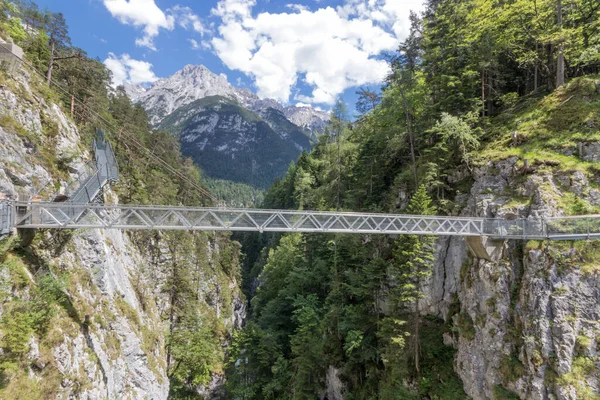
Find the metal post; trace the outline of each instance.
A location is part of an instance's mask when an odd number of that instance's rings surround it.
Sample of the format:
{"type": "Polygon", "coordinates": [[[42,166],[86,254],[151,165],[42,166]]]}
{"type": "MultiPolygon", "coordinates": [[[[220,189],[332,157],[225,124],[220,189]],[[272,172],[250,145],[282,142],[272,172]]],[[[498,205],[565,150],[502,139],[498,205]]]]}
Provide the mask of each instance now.
{"type": "Polygon", "coordinates": [[[589,241],[590,237],[590,218],[586,218],[587,232],[587,238],[589,241]]]}
{"type": "Polygon", "coordinates": [[[8,217],[9,226],[11,229],[15,227],[16,223],[16,219],[17,213],[16,204],[12,201],[9,200],[8,203],[9,214],[8,217]]]}

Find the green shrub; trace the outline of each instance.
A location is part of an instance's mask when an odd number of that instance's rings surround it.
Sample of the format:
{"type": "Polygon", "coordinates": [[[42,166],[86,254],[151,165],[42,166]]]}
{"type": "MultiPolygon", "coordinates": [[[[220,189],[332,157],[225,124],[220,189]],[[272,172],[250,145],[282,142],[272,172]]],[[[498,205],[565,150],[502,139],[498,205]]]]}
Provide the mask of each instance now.
{"type": "Polygon", "coordinates": [[[506,382],[513,382],[517,380],[523,376],[525,372],[525,367],[518,358],[516,354],[512,354],[508,355],[500,362],[499,371],[502,376],[506,382]]]}
{"type": "Polygon", "coordinates": [[[505,388],[501,385],[495,385],[493,391],[493,399],[496,400],[520,400],[519,396],[513,392],[505,388]]]}
{"type": "Polygon", "coordinates": [[[467,340],[472,341],[475,337],[476,332],[473,321],[470,316],[466,313],[461,312],[457,315],[456,324],[459,334],[467,340]]]}

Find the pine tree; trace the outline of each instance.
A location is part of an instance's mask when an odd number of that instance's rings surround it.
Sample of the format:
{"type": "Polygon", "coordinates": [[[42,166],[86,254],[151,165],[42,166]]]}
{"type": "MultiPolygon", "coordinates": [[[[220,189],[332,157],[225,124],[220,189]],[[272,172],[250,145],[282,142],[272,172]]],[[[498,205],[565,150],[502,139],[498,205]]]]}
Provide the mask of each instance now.
{"type": "Polygon", "coordinates": [[[83,57],[78,52],[74,51],[69,55],[64,55],[65,50],[69,49],[71,45],[71,40],[68,33],[68,27],[65,19],[62,13],[53,13],[47,12],[45,16],[45,30],[47,32],[50,50],[50,57],[48,67],[47,66],[46,79],[49,86],[51,82],[53,70],[56,65],[57,61],[83,57]]]}
{"type": "MultiPolygon", "coordinates": [[[[419,305],[419,300],[423,297],[422,286],[431,274],[431,270],[434,259],[434,237],[430,236],[404,235],[398,239],[394,252],[395,266],[394,275],[397,285],[392,292],[393,301],[397,313],[401,314],[407,311],[413,314],[409,326],[411,333],[410,341],[415,369],[417,377],[420,373],[420,343],[419,332],[421,321],[419,305]]],[[[411,199],[406,211],[412,215],[433,215],[435,211],[432,205],[432,201],[427,192],[425,186],[421,185],[411,199]]]]}
{"type": "Polygon", "coordinates": [[[375,109],[381,100],[381,96],[376,92],[367,88],[360,88],[356,93],[359,97],[356,104],[357,109],[361,115],[365,115],[375,109]]]}

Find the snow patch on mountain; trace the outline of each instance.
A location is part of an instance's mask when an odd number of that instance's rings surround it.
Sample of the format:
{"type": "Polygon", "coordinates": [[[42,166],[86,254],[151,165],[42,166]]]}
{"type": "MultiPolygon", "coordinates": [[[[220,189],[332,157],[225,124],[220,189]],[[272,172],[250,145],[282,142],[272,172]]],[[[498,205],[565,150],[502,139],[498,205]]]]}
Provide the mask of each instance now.
{"type": "Polygon", "coordinates": [[[326,112],[306,106],[292,106],[284,108],[284,114],[288,120],[296,125],[309,130],[314,133],[318,133],[323,132],[330,119],[330,115],[326,112]]]}

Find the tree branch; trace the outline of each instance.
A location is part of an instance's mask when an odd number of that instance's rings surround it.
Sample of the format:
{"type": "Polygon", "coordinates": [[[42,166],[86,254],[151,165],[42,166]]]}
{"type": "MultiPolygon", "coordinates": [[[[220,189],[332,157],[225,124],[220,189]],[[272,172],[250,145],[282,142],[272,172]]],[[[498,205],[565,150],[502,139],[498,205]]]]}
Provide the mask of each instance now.
{"type": "Polygon", "coordinates": [[[54,61],[58,61],[63,60],[76,58],[81,59],[82,57],[81,53],[76,53],[69,56],[59,57],[54,57],[54,61]]]}

